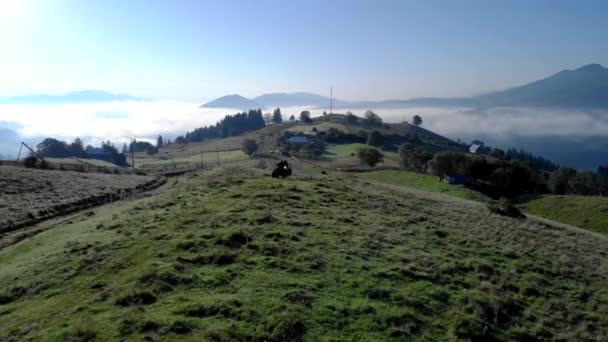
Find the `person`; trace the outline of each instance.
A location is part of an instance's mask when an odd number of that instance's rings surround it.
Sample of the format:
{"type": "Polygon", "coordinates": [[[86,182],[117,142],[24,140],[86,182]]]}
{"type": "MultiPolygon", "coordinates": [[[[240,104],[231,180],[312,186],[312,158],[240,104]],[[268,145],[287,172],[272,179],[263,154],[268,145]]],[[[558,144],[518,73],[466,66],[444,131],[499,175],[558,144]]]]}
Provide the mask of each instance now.
{"type": "Polygon", "coordinates": [[[276,164],[277,168],[282,169],[286,169],[284,170],[288,169],[289,165],[287,161],[286,160],[281,160],[277,165],[276,164]]]}

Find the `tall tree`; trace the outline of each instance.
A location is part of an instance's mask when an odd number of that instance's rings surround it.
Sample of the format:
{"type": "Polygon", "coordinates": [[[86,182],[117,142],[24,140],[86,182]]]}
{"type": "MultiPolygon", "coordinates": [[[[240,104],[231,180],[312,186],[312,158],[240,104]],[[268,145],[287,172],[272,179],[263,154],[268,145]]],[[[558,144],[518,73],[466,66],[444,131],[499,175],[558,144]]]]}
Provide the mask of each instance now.
{"type": "Polygon", "coordinates": [[[272,122],[276,123],[280,123],[283,121],[282,116],[280,109],[281,108],[277,108],[273,111],[272,122]]]}
{"type": "Polygon", "coordinates": [[[289,119],[292,123],[293,122],[295,121],[295,116],[293,115],[291,115],[289,119]]]}
{"type": "Polygon", "coordinates": [[[359,118],[352,113],[353,112],[348,111],[346,115],[346,119],[348,123],[353,124],[357,123],[358,119],[359,118]]]}
{"type": "Polygon", "coordinates": [[[311,115],[310,112],[306,110],[307,111],[302,111],[300,114],[300,121],[304,122],[305,123],[311,123],[314,121],[311,119],[311,115]]]}
{"type": "Polygon", "coordinates": [[[127,153],[128,155],[128,149],[126,143],[123,143],[122,154],[126,155],[127,153]]]}
{"type": "Polygon", "coordinates": [[[70,156],[81,158],[86,156],[86,155],[83,144],[80,138],[76,137],[74,140],[68,147],[68,152],[72,155],[70,156]]]}
{"type": "Polygon", "coordinates": [[[420,126],[423,122],[422,118],[418,115],[414,115],[413,118],[413,124],[417,126],[420,126]]]}
{"type": "Polygon", "coordinates": [[[163,147],[164,145],[163,137],[160,134],[157,139],[157,142],[156,147],[159,149],[163,147]]]}
{"type": "Polygon", "coordinates": [[[552,193],[562,195],[568,193],[570,189],[569,184],[570,179],[577,175],[577,170],[570,168],[562,167],[552,173],[547,184],[552,193]]]}
{"type": "Polygon", "coordinates": [[[62,158],[69,157],[70,153],[68,150],[68,146],[65,142],[55,139],[51,138],[47,138],[37,145],[37,154],[43,157],[49,157],[62,158]]]}
{"type": "Polygon", "coordinates": [[[376,114],[372,111],[371,110],[367,110],[364,114],[367,125],[372,126],[380,126],[382,123],[382,119],[376,114]]]}

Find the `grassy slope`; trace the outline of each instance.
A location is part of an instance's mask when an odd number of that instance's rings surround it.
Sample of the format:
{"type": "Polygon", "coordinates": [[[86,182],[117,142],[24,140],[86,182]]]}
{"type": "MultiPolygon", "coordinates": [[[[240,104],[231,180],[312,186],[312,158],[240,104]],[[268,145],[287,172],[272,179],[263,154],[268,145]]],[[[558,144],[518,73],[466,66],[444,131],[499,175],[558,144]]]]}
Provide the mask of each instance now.
{"type": "Polygon", "coordinates": [[[52,163],[63,164],[74,164],[76,165],[89,164],[106,167],[114,167],[112,168],[120,167],[115,164],[107,161],[96,159],[73,158],[48,158],[48,157],[44,159],[52,163]]]}
{"type": "Polygon", "coordinates": [[[145,199],[125,201],[97,209],[94,215],[56,228],[0,251],[0,327],[0,339],[81,340],[94,336],[102,340],[141,340],[145,335],[158,340],[178,339],[197,341],[207,338],[284,341],[300,339],[378,340],[419,338],[425,340],[535,337],[602,340],[608,333],[608,242],[582,233],[491,215],[479,204],[431,195],[406,195],[368,186],[353,179],[273,179],[239,171],[181,179],[167,192],[145,199]]]}
{"type": "Polygon", "coordinates": [[[484,195],[468,189],[461,185],[451,185],[438,181],[437,177],[429,175],[407,171],[395,170],[386,170],[384,171],[378,171],[359,173],[356,175],[363,179],[370,181],[409,187],[416,189],[441,193],[462,198],[481,201],[485,201],[484,195]]]}
{"type": "Polygon", "coordinates": [[[205,164],[206,163],[215,163],[219,157],[220,162],[242,160],[250,158],[240,150],[233,150],[214,152],[206,152],[195,154],[189,156],[177,157],[172,160],[167,158],[161,159],[163,155],[155,156],[145,156],[141,155],[136,160],[136,165],[139,167],[172,166],[174,161],[177,164],[184,164],[188,163],[197,164],[201,164],[201,156],[205,164]]]}
{"type": "Polygon", "coordinates": [[[315,128],[319,131],[326,131],[331,128],[335,128],[345,132],[349,132],[349,128],[343,124],[330,122],[320,122],[322,123],[310,124],[299,124],[288,128],[287,130],[294,133],[301,133],[314,135],[315,133],[312,128],[315,128]]]}
{"type": "Polygon", "coordinates": [[[565,196],[546,195],[529,199],[520,205],[526,212],[560,222],[569,224],[601,233],[608,234],[608,198],[604,198],[584,196],[565,196]]]}

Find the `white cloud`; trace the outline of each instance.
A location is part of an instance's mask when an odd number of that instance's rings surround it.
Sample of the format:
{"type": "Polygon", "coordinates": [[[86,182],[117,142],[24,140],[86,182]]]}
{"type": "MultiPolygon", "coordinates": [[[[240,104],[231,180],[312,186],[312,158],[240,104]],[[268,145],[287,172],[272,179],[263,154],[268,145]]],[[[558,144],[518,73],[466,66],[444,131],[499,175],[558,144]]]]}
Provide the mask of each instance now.
{"type": "MultiPolygon", "coordinates": [[[[152,139],[158,134],[173,137],[202,126],[214,124],[226,115],[238,112],[238,110],[223,108],[216,109],[198,108],[199,104],[174,101],[152,101],[148,102],[127,101],[106,103],[55,105],[16,105],[0,104],[0,121],[19,123],[19,128],[13,129],[23,138],[44,137],[53,137],[69,140],[78,136],[84,138],[86,143],[96,144],[108,139],[118,144],[129,141],[133,137],[139,139],[152,139]]],[[[403,109],[380,109],[375,111],[387,122],[411,121],[412,115],[419,114],[424,119],[423,127],[454,139],[469,139],[478,135],[501,137],[528,136],[608,136],[608,113],[599,111],[529,109],[531,108],[499,108],[481,111],[473,111],[461,108],[405,108],[403,109]]],[[[285,120],[292,114],[297,117],[303,108],[281,108],[285,120]]],[[[323,109],[311,109],[312,116],[322,115],[323,109]]],[[[352,109],[353,114],[363,115],[364,110],[352,109]]],[[[349,109],[340,109],[339,113],[344,113],[349,109]]]]}

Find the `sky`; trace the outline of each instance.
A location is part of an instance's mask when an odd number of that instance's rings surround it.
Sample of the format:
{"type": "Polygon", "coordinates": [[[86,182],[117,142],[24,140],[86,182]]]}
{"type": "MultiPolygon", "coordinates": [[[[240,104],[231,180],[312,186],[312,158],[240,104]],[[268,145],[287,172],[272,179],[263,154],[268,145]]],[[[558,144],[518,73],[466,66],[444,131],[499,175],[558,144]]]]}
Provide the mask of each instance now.
{"type": "Polygon", "coordinates": [[[234,93],[251,97],[270,92],[306,91],[327,95],[332,85],[335,97],[347,100],[375,100],[429,96],[464,96],[502,89],[545,77],[564,69],[574,69],[591,62],[608,66],[608,46],[606,42],[608,1],[515,0],[509,1],[466,0],[454,1],[362,0],[220,1],[188,0],[0,0],[0,97],[37,93],[57,94],[86,89],[96,89],[151,98],[199,102],[234,93]]]}

